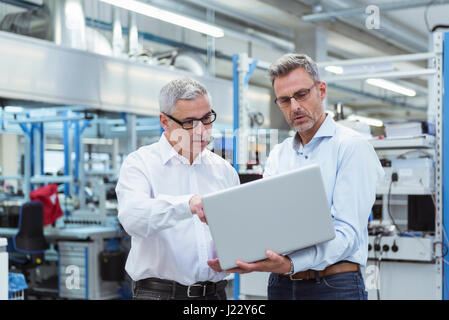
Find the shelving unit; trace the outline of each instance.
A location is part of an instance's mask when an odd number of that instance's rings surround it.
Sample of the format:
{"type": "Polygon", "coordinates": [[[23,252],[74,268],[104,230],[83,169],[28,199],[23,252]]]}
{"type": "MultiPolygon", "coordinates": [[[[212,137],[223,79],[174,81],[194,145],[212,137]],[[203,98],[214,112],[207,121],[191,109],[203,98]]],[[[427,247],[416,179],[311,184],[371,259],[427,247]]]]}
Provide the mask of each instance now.
{"type": "MultiPolygon", "coordinates": [[[[443,227],[447,227],[449,218],[447,211],[448,200],[443,190],[443,181],[447,180],[447,174],[444,170],[443,161],[447,161],[443,140],[449,139],[447,131],[444,127],[443,118],[448,121],[445,109],[449,107],[448,101],[449,75],[449,33],[433,32],[432,39],[433,46],[431,51],[435,56],[429,60],[429,66],[435,69],[436,73],[429,76],[428,119],[435,122],[436,130],[436,136],[424,135],[413,137],[401,137],[390,139],[374,139],[370,140],[376,151],[385,157],[390,154],[396,156],[409,150],[418,149],[433,157],[434,166],[418,172],[428,174],[428,184],[423,186],[393,183],[390,190],[389,185],[392,173],[397,169],[400,183],[400,170],[405,168],[386,169],[386,183],[377,190],[378,197],[383,199],[375,201],[378,206],[382,202],[382,217],[383,223],[377,225],[387,225],[393,222],[392,217],[399,226],[410,223],[408,220],[410,196],[426,195],[431,197],[435,206],[434,210],[425,210],[417,212],[420,218],[429,218],[428,214],[435,214],[435,226],[434,231],[414,232],[404,232],[409,227],[400,230],[400,234],[383,234],[369,236],[369,258],[366,270],[371,270],[377,276],[373,287],[368,289],[370,299],[448,299],[447,279],[449,275],[445,263],[444,255],[448,247],[446,232],[443,227]],[[447,68],[443,71],[443,60],[447,68]],[[432,119],[431,112],[436,116],[432,119]]],[[[420,181],[418,177],[414,176],[414,172],[411,168],[407,173],[410,178],[420,181]]]]}

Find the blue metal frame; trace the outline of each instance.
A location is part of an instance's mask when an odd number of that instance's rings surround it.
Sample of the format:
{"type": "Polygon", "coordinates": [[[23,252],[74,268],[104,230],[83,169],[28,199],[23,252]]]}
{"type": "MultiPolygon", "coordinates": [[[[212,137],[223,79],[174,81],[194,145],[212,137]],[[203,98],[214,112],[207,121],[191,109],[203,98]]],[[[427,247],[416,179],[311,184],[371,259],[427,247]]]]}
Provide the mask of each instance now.
{"type": "Polygon", "coordinates": [[[249,70],[245,77],[244,82],[245,85],[248,85],[249,81],[257,67],[258,61],[259,60],[255,60],[250,64],[249,69],[249,70]]]}
{"type": "MultiPolygon", "coordinates": [[[[85,120],[81,128],[80,126],[80,122],[78,121],[73,121],[74,128],[75,134],[74,132],[75,156],[75,160],[74,177],[77,181],[79,178],[79,163],[80,157],[85,156],[80,154],[81,153],[80,146],[80,141],[83,133],[85,129],[89,126],[90,122],[90,120],[85,120]]],[[[79,186],[78,183],[75,187],[75,194],[79,194],[79,186]]]]}
{"type": "MultiPolygon", "coordinates": [[[[236,133],[239,128],[239,74],[238,67],[239,55],[235,53],[232,58],[233,64],[233,92],[234,90],[233,99],[233,129],[234,133],[233,138],[233,166],[237,173],[239,172],[238,155],[238,149],[236,133]]],[[[258,60],[253,60],[245,77],[244,81],[244,85],[247,86],[251,77],[256,69],[258,64],[258,60]]],[[[240,287],[240,274],[234,274],[234,299],[239,301],[240,287]]]]}
{"type": "MultiPolygon", "coordinates": [[[[79,166],[78,166],[80,154],[80,136],[81,136],[80,132],[80,128],[79,121],[75,121],[74,125],[75,127],[74,141],[75,147],[75,164],[74,177],[77,181],[79,177],[79,166]]],[[[75,194],[78,194],[79,190],[79,188],[78,183],[75,187],[75,194]]]]}
{"type": "MultiPolygon", "coordinates": [[[[29,136],[30,140],[30,150],[28,150],[30,157],[31,162],[30,175],[33,176],[34,170],[34,126],[32,123],[29,128],[27,125],[23,123],[19,123],[19,125],[24,133],[29,136]]],[[[33,186],[31,183],[29,190],[31,191],[33,190],[33,186]]],[[[27,118],[29,118],[29,114],[27,114],[27,118]]],[[[27,150],[24,151],[27,152],[27,150]]]]}
{"type": "MultiPolygon", "coordinates": [[[[442,182],[443,204],[442,208],[443,214],[443,242],[448,250],[449,244],[446,239],[447,233],[449,230],[449,192],[447,187],[449,186],[449,146],[447,146],[445,142],[449,142],[449,32],[445,32],[443,38],[443,97],[442,120],[442,175],[443,173],[442,182]]],[[[443,261],[443,285],[442,283],[443,291],[443,300],[449,300],[449,289],[448,285],[449,281],[449,266],[443,261]]]]}
{"type": "MultiPolygon", "coordinates": [[[[68,149],[69,143],[69,130],[71,125],[70,121],[66,120],[67,121],[63,121],[63,135],[64,155],[64,175],[67,176],[69,175],[69,163],[70,159],[69,148],[68,149]]],[[[64,192],[65,196],[68,196],[70,192],[70,187],[69,183],[65,183],[64,186],[64,192]]],[[[62,115],[67,116],[67,111],[64,111],[62,115]]]]}
{"type": "Polygon", "coordinates": [[[88,256],[89,252],[88,253],[88,248],[86,245],[85,250],[85,297],[87,301],[89,298],[89,260],[88,256]]]}
{"type": "Polygon", "coordinates": [[[40,174],[43,175],[44,175],[44,154],[45,148],[44,129],[44,124],[42,121],[39,125],[38,123],[38,129],[40,133],[40,156],[41,170],[40,174]]]}
{"type": "MultiPolygon", "coordinates": [[[[233,166],[238,174],[239,170],[239,166],[237,160],[237,146],[236,133],[239,127],[239,100],[238,67],[239,54],[234,54],[232,59],[233,63],[233,88],[234,92],[233,97],[234,98],[233,105],[233,129],[234,133],[233,138],[233,166]]],[[[234,300],[239,300],[240,286],[240,278],[239,274],[234,274],[234,300]]]]}

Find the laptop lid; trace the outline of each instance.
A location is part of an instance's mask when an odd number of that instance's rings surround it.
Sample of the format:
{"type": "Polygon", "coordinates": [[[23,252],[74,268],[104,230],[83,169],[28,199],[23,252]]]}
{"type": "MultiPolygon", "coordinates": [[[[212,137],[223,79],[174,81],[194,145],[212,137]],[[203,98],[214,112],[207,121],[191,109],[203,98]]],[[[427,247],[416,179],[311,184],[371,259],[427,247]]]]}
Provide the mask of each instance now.
{"type": "Polygon", "coordinates": [[[284,254],[314,245],[335,238],[335,232],[332,222],[331,215],[319,166],[315,164],[288,172],[258,180],[206,195],[202,197],[204,209],[221,267],[225,270],[236,267],[235,260],[241,260],[251,262],[266,259],[265,250],[270,249],[280,254],[284,254]]]}

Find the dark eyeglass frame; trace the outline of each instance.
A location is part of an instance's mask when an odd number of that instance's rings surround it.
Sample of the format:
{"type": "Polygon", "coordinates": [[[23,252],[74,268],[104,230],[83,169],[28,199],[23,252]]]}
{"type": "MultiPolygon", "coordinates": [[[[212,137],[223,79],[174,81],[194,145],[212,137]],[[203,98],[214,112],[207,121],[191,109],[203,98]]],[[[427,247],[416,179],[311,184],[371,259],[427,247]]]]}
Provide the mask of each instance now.
{"type": "Polygon", "coordinates": [[[217,116],[216,112],[215,112],[212,108],[210,112],[209,112],[204,116],[200,119],[192,119],[184,121],[181,121],[163,112],[163,114],[181,126],[183,129],[188,130],[195,129],[193,128],[197,127],[200,121],[204,124],[202,125],[207,125],[211,124],[216,120],[217,116]],[[212,115],[213,116],[214,116],[213,120],[209,122],[205,123],[206,119],[212,115]],[[193,122],[191,127],[186,127],[185,124],[190,122],[193,122]]]}
{"type": "Polygon", "coordinates": [[[279,107],[284,108],[291,106],[291,99],[293,98],[298,102],[306,100],[309,96],[311,91],[319,82],[315,82],[310,88],[306,89],[301,89],[297,91],[291,96],[287,97],[287,96],[276,98],[274,101],[279,107]],[[289,104],[284,106],[283,107],[279,101],[279,99],[285,99],[283,98],[288,98],[289,100],[289,104]],[[301,94],[299,97],[298,94],[301,93],[301,94]]]}

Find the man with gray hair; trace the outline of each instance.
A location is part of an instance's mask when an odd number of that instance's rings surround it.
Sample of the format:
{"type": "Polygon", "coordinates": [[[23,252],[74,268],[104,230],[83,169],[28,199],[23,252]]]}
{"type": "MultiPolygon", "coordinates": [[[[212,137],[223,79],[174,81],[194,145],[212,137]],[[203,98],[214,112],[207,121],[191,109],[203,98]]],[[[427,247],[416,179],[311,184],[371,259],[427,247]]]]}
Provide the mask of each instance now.
{"type": "MultiPolygon", "coordinates": [[[[298,54],[287,54],[271,65],[269,72],[276,97],[275,102],[282,111],[287,122],[297,132],[294,136],[275,146],[268,157],[264,173],[264,177],[280,174],[304,166],[315,164],[320,166],[336,235],[332,240],[284,255],[267,250],[267,259],[253,263],[236,261],[238,267],[227,272],[245,273],[256,271],[271,272],[268,285],[268,299],[366,299],[367,295],[359,266],[366,265],[368,253],[368,237],[367,226],[370,213],[376,197],[376,187],[384,174],[378,158],[371,144],[354,131],[336,123],[329,114],[324,112],[323,102],[327,92],[326,84],[320,80],[316,64],[309,56],[298,54]]],[[[221,271],[216,258],[210,265],[214,270],[221,271]]],[[[301,211],[301,202],[296,209],[301,211]]]]}
{"type": "Polygon", "coordinates": [[[226,273],[213,271],[208,265],[208,261],[216,257],[214,246],[202,205],[201,195],[234,186],[239,184],[239,176],[228,162],[205,148],[210,140],[212,124],[216,118],[216,113],[211,108],[211,98],[205,87],[193,79],[184,78],[171,81],[161,89],[159,101],[160,107],[160,123],[164,131],[159,141],[151,145],[141,147],[126,158],[121,168],[116,190],[118,201],[118,218],[127,233],[131,235],[132,243],[125,268],[133,282],[133,299],[182,299],[204,300],[225,299],[226,273]]]}

